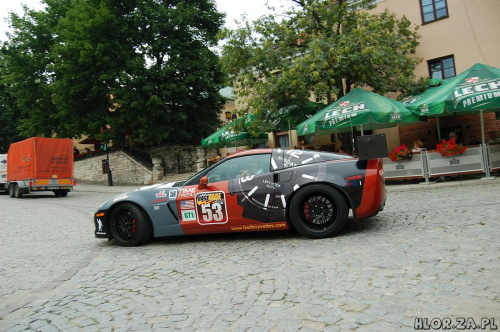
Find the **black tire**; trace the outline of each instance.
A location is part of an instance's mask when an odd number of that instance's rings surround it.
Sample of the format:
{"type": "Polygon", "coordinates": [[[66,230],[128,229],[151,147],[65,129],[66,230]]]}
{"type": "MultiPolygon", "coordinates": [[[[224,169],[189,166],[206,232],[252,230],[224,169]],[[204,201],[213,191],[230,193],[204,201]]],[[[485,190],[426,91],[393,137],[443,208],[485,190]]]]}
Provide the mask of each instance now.
{"type": "Polygon", "coordinates": [[[148,217],[144,210],[131,203],[122,203],[113,209],[110,215],[109,224],[109,228],[112,236],[119,245],[127,247],[136,246],[140,245],[148,241],[152,235],[152,227],[148,217]]]}
{"type": "Polygon", "coordinates": [[[9,188],[8,192],[9,190],[9,195],[12,199],[13,198],[15,197],[14,190],[14,185],[12,184],[10,184],[8,190],[9,188]]]}
{"type": "Polygon", "coordinates": [[[60,189],[62,190],[55,190],[53,191],[56,197],[66,197],[68,193],[68,191],[64,189],[60,189]]]}
{"type": "Polygon", "coordinates": [[[23,194],[22,194],[18,184],[15,184],[14,187],[14,194],[15,198],[22,198],[23,196],[23,194]]]}
{"type": "Polygon", "coordinates": [[[348,207],[345,198],[336,190],[325,185],[316,184],[305,187],[295,194],[291,201],[290,208],[290,214],[291,221],[296,230],[306,237],[316,239],[332,237],[340,231],[344,226],[348,217],[348,207]]]}

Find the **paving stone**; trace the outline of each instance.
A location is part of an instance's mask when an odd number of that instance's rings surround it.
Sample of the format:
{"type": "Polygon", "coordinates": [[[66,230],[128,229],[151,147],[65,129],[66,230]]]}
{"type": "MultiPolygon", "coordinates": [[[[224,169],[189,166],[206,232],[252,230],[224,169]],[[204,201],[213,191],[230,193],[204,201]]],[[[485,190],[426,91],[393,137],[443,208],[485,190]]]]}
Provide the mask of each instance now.
{"type": "Polygon", "coordinates": [[[500,248],[500,182],[495,180],[493,184],[478,183],[473,186],[439,187],[407,191],[388,191],[387,207],[379,215],[362,222],[349,221],[342,233],[335,238],[312,241],[294,233],[257,233],[161,239],[139,248],[124,248],[93,238],[92,213],[116,188],[105,188],[109,193],[86,191],[71,193],[64,201],[46,197],[16,200],[0,195],[3,231],[0,235],[2,250],[0,257],[0,331],[34,330],[49,331],[175,331],[287,331],[412,330],[415,318],[473,317],[477,319],[500,312],[499,252],[500,248]]]}

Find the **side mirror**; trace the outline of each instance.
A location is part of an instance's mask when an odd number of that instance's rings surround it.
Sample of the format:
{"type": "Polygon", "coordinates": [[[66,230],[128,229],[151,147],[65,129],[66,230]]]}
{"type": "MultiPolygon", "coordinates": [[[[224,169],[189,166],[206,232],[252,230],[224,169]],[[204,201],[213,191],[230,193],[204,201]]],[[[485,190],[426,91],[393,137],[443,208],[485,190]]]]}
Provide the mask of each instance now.
{"type": "Polygon", "coordinates": [[[203,176],[200,180],[198,184],[198,188],[199,190],[206,189],[208,184],[208,180],[207,176],[203,176]]]}

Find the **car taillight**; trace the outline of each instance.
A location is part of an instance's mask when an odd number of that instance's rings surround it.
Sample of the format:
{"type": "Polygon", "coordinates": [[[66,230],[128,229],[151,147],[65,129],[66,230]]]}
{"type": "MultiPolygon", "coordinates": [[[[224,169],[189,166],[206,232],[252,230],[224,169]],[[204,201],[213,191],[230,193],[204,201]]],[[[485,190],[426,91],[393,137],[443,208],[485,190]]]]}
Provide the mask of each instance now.
{"type": "Polygon", "coordinates": [[[29,187],[32,187],[33,186],[33,182],[31,180],[29,183],[29,187]]]}
{"type": "Polygon", "coordinates": [[[363,175],[354,175],[356,176],[351,176],[344,178],[344,180],[349,181],[361,180],[363,179],[363,175]]]}
{"type": "Polygon", "coordinates": [[[76,186],[76,182],[78,181],[74,180],[73,185],[74,186],[76,186]]]}

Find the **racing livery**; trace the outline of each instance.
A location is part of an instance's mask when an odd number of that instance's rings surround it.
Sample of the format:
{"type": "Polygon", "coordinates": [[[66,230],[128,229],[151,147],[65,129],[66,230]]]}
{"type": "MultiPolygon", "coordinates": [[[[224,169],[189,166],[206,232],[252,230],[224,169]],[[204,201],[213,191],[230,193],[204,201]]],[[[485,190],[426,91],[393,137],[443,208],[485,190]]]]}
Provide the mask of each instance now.
{"type": "Polygon", "coordinates": [[[94,217],[95,237],[113,239],[121,246],[135,246],[147,242],[152,236],[159,237],[214,233],[253,231],[287,230],[293,227],[306,237],[313,238],[332,237],[341,230],[352,210],[353,218],[359,220],[373,216],[383,209],[386,197],[382,160],[378,158],[365,160],[334,153],[310,150],[256,149],[239,152],[221,160],[182,183],[153,185],[118,195],[101,205],[94,217]]]}

